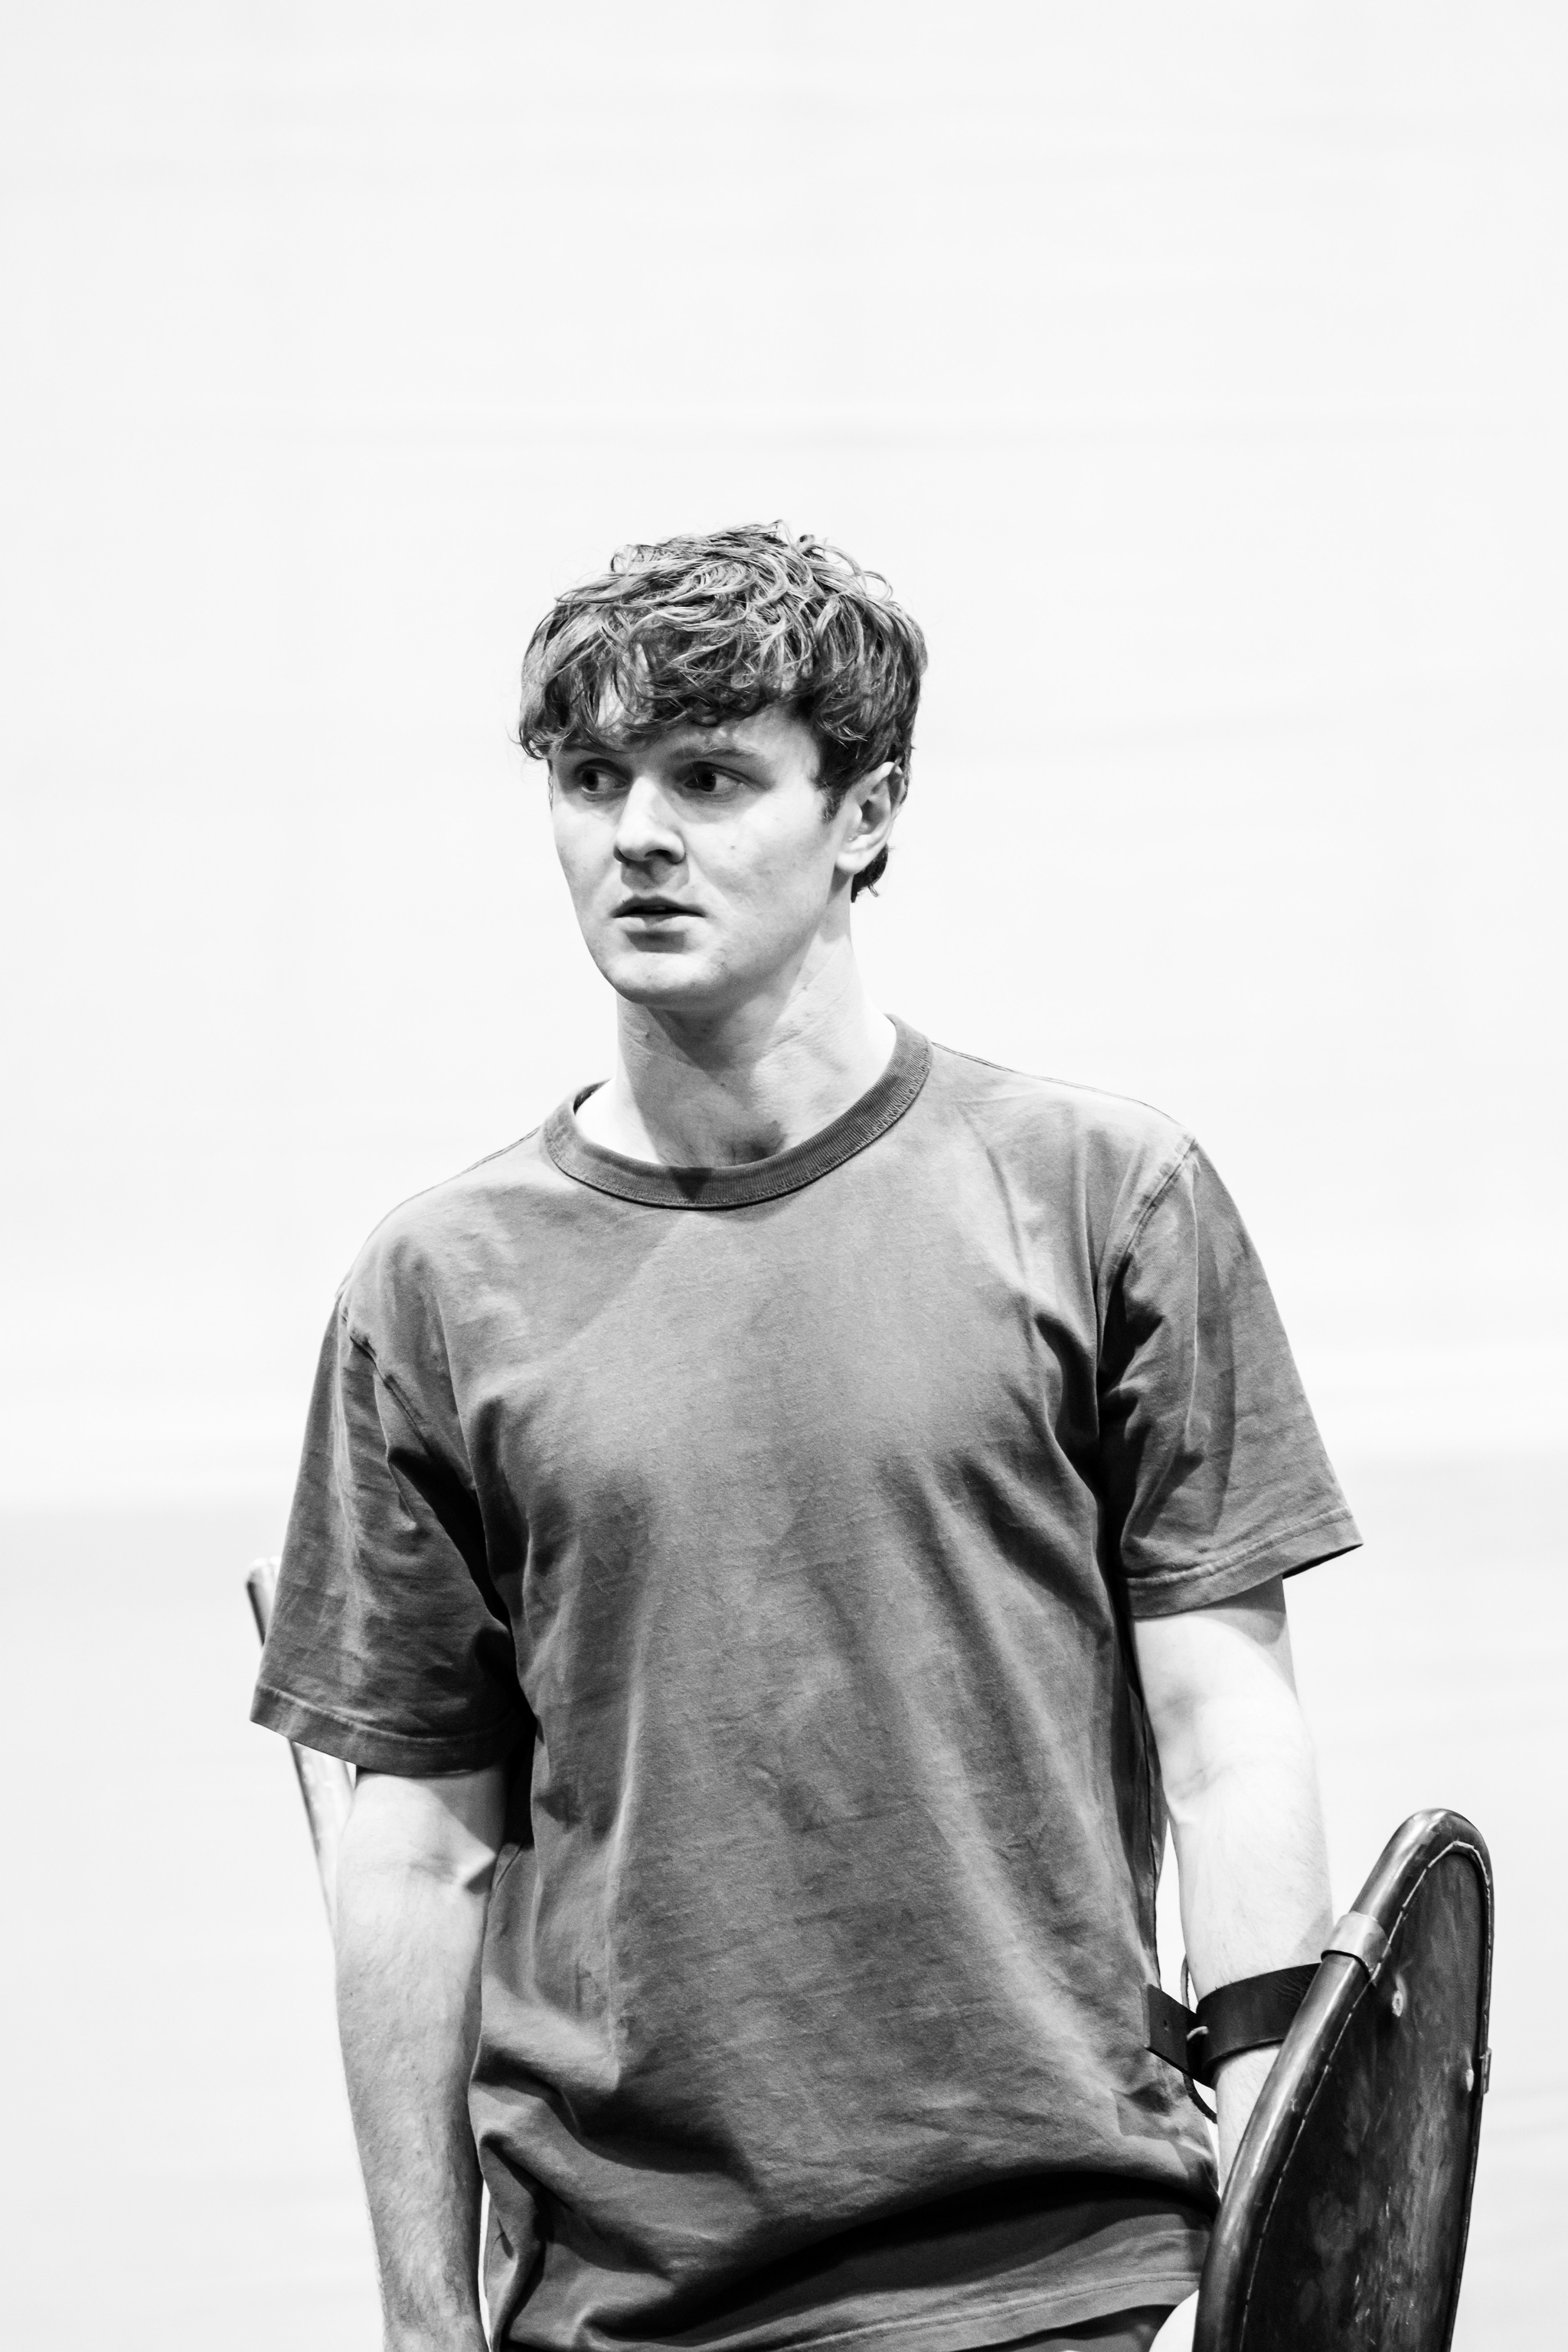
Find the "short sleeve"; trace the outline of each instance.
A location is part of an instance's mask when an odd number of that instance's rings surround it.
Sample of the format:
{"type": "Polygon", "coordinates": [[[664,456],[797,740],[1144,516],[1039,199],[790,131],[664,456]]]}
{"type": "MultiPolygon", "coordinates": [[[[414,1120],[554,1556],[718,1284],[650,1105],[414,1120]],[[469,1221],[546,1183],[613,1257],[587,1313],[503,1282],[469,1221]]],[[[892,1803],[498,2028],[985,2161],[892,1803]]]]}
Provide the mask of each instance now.
{"type": "Polygon", "coordinates": [[[423,1431],[411,1406],[383,1376],[368,1345],[353,1333],[340,1307],[322,1346],[269,1632],[252,1710],[253,1719],[304,1745],[373,1769],[415,1777],[479,1769],[504,1758],[526,1720],[508,1622],[487,1575],[479,1508],[460,1470],[423,1431]]]}
{"type": "Polygon", "coordinates": [[[1100,1375],[1100,1481],[1131,1613],[1135,1618],[1172,1613],[1221,1601],[1352,1549],[1361,1541],[1322,1446],[1261,1265],[1230,1197],[1201,1150],[1192,1144],[1135,1218],[1131,1233],[1113,1255],[1104,1307],[1100,1375]]]}

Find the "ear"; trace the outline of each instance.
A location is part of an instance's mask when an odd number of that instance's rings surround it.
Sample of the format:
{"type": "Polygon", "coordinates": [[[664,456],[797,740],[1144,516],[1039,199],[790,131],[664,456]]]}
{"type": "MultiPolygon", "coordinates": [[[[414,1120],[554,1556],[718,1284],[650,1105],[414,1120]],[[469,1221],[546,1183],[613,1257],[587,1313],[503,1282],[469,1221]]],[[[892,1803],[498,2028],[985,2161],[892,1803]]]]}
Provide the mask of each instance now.
{"type": "Polygon", "coordinates": [[[840,814],[849,819],[835,864],[839,873],[851,877],[867,868],[886,848],[906,790],[901,767],[889,760],[854,781],[847,792],[840,814]]]}

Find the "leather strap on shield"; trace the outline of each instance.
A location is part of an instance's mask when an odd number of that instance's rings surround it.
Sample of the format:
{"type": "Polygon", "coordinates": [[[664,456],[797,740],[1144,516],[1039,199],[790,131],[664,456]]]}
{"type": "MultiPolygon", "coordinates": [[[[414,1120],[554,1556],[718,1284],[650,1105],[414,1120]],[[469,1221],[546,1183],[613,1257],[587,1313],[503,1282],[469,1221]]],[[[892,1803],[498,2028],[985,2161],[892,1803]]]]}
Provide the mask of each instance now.
{"type": "Polygon", "coordinates": [[[1281,2043],[1317,1972],[1317,1964],[1310,1963],[1264,1973],[1220,1987],[1199,2000],[1194,2012],[1153,1985],[1146,1989],[1148,2048],[1194,2079],[1212,2085],[1222,2062],[1246,2050],[1281,2043]]]}

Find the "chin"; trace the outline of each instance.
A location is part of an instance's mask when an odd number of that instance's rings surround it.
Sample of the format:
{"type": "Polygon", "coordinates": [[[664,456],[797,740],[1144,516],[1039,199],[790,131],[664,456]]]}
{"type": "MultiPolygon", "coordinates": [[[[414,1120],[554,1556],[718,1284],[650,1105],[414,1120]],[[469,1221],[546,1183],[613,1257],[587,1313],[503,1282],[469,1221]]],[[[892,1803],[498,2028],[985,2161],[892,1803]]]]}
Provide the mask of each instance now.
{"type": "Polygon", "coordinates": [[[680,953],[643,952],[634,954],[616,953],[598,961],[600,972],[614,992],[625,1001],[656,1010],[700,1012],[710,1008],[718,1009],[729,993],[712,977],[697,967],[695,959],[680,953]]]}

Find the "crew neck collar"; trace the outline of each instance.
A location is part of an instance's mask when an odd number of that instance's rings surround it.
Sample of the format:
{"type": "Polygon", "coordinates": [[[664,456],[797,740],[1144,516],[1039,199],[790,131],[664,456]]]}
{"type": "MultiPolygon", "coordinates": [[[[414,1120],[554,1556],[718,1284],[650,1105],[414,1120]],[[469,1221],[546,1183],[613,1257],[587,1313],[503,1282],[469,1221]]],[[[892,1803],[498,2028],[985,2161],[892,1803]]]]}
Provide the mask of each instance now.
{"type": "Polygon", "coordinates": [[[892,1127],[917,1099],[930,1071],[932,1049],[923,1035],[894,1019],[895,1043],[890,1060],[871,1087],[827,1126],[800,1144],[772,1157],[727,1168],[676,1167],[633,1159],[599,1146],[583,1135],[574,1110],[591,1089],[584,1089],[557,1107],[544,1124],[543,1141],[552,1160],[564,1174],[595,1190],[623,1200],[665,1208],[717,1210],[753,1204],[803,1189],[859,1152],[892,1127]]]}

